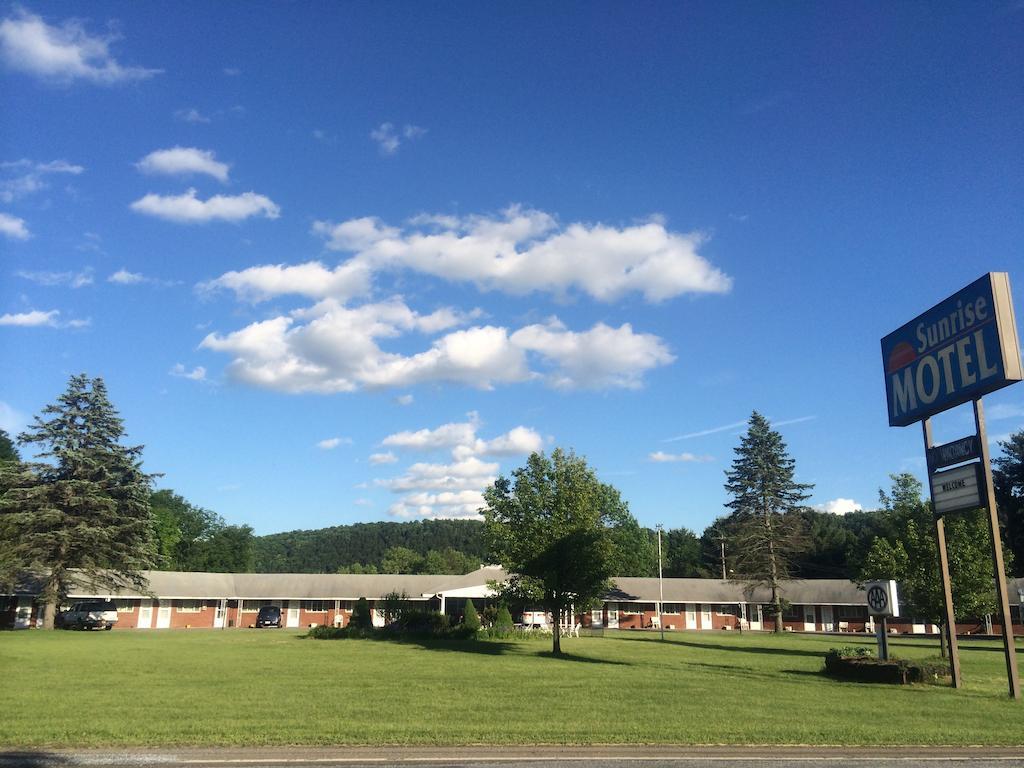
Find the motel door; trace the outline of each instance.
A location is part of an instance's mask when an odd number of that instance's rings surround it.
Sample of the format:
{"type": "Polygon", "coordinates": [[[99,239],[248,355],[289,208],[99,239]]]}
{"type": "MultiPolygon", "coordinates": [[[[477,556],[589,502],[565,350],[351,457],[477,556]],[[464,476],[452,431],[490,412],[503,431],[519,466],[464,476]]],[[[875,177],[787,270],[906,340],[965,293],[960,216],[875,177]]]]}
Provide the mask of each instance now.
{"type": "Polygon", "coordinates": [[[751,630],[761,630],[763,618],[762,610],[762,606],[759,604],[754,605],[748,604],[749,618],[749,626],[751,630]]]}
{"type": "Polygon", "coordinates": [[[701,604],[701,630],[709,630],[713,628],[711,607],[708,605],[701,604]]]}
{"type": "Polygon", "coordinates": [[[287,601],[287,615],[286,626],[292,628],[298,627],[300,618],[299,613],[299,603],[296,601],[287,601]]]}
{"type": "Polygon", "coordinates": [[[609,603],[607,608],[608,620],[607,628],[617,629],[619,625],[619,618],[618,603],[609,603]]]}
{"type": "Polygon", "coordinates": [[[594,609],[591,613],[591,626],[595,628],[599,628],[603,626],[603,613],[602,609],[594,609]]]}
{"type": "Polygon", "coordinates": [[[140,602],[138,623],[137,628],[142,629],[149,629],[152,627],[153,605],[153,601],[142,600],[140,602]]]}
{"type": "Polygon", "coordinates": [[[156,629],[162,629],[169,628],[171,623],[171,605],[161,605],[158,607],[157,616],[156,629]]]}
{"type": "Polygon", "coordinates": [[[835,631],[835,626],[833,616],[833,610],[832,606],[822,606],[821,611],[821,616],[822,630],[826,632],[831,632],[835,631]]]}
{"type": "Polygon", "coordinates": [[[15,615],[14,626],[15,629],[27,629],[31,627],[32,602],[31,598],[25,597],[19,597],[15,615]]]}
{"type": "Polygon", "coordinates": [[[804,631],[812,632],[816,630],[816,620],[815,609],[813,605],[804,606],[804,631]]]}
{"type": "Polygon", "coordinates": [[[697,629],[697,624],[695,605],[691,603],[687,603],[685,606],[685,625],[686,629],[697,629]]]}
{"type": "Polygon", "coordinates": [[[213,624],[214,628],[223,628],[224,626],[226,611],[226,601],[220,600],[217,604],[215,609],[214,622],[213,624]]]}

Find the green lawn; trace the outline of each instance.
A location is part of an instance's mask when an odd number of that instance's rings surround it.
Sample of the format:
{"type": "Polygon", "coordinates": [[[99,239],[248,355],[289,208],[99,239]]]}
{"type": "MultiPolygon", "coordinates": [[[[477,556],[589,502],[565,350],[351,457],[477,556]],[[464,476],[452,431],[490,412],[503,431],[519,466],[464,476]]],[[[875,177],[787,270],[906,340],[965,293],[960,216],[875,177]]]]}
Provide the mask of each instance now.
{"type": "MultiPolygon", "coordinates": [[[[546,656],[550,642],[528,641],[425,645],[366,640],[316,641],[286,630],[55,632],[0,632],[0,743],[10,746],[357,744],[648,743],[747,744],[955,744],[1014,745],[1024,743],[1024,703],[1007,699],[1003,658],[998,643],[963,642],[964,690],[932,685],[901,687],[840,683],[820,675],[824,651],[847,640],[809,636],[718,633],[670,633],[664,645],[653,635],[626,632],[563,641],[566,658],[546,656]]],[[[936,648],[917,641],[893,640],[893,652],[909,657],[935,654],[936,648]]]]}

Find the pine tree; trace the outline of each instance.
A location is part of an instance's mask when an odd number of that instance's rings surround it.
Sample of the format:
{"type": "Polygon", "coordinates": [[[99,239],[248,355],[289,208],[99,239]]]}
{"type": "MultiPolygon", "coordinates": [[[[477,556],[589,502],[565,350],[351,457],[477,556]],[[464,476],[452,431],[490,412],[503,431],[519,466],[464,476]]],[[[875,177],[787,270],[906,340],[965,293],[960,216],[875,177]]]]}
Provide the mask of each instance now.
{"type": "Polygon", "coordinates": [[[372,629],[372,618],[368,602],[365,597],[360,597],[354,607],[350,620],[350,626],[354,627],[358,630],[368,630],[372,629]]]}
{"type": "Polygon", "coordinates": [[[142,570],[153,567],[156,558],[149,501],[151,478],[141,471],[141,446],[125,447],[119,443],[124,436],[123,423],[108,398],[102,379],[88,379],[84,374],[71,377],[66,392],[52,405],[48,405],[19,438],[21,444],[38,446],[37,453],[42,462],[0,465],[0,536],[13,543],[10,554],[20,569],[38,573],[42,579],[40,598],[45,605],[44,628],[52,628],[57,605],[65,598],[74,578],[93,587],[147,589],[142,570]]]}
{"type": "Polygon", "coordinates": [[[731,469],[727,471],[725,489],[732,498],[726,505],[732,509],[730,521],[736,524],[732,545],[735,569],[739,578],[751,584],[770,587],[776,633],[783,630],[780,583],[789,577],[794,559],[805,546],[801,517],[793,513],[808,496],[807,492],[813,485],[794,482],[795,461],[790,457],[780,434],[772,429],[768,420],[755,411],[748,422],[748,431],[737,448],[731,469]]]}
{"type": "Polygon", "coordinates": [[[512,617],[507,605],[501,604],[498,610],[494,623],[494,627],[500,631],[507,632],[511,631],[513,629],[514,625],[512,617]]]}
{"type": "Polygon", "coordinates": [[[468,630],[477,631],[481,628],[481,624],[479,615],[472,600],[467,599],[462,622],[463,626],[468,630]]]}

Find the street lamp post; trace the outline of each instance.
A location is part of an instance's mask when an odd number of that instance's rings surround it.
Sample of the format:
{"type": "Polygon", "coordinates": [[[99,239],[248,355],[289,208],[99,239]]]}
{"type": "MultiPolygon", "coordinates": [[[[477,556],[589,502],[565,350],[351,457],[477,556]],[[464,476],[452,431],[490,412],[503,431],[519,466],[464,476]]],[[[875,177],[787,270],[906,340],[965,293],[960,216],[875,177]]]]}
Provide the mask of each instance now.
{"type": "Polygon", "coordinates": [[[662,554],[662,535],[663,525],[657,524],[658,540],[659,579],[659,595],[658,612],[660,635],[661,640],[664,641],[664,627],[662,610],[664,597],[663,592],[663,577],[662,554]]]}

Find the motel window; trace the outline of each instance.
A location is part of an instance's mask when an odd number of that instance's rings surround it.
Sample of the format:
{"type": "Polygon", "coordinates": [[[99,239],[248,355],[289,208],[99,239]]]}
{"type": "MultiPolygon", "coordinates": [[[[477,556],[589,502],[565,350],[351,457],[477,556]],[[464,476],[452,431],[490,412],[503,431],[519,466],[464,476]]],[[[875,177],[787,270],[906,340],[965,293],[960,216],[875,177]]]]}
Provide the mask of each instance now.
{"type": "Polygon", "coordinates": [[[126,599],[119,599],[115,601],[118,613],[133,613],[135,608],[134,605],[134,600],[126,599]]]}
{"type": "Polygon", "coordinates": [[[199,600],[182,600],[176,601],[177,605],[177,609],[179,613],[199,613],[202,607],[202,602],[199,600]]]}
{"type": "Polygon", "coordinates": [[[261,607],[273,605],[275,601],[269,600],[243,600],[242,612],[257,612],[261,607]]]}
{"type": "Polygon", "coordinates": [[[354,605],[353,601],[349,600],[341,600],[340,603],[340,610],[347,611],[352,611],[354,605]]]}
{"type": "Polygon", "coordinates": [[[739,609],[738,605],[726,604],[720,604],[715,606],[715,611],[718,616],[739,616],[739,609]]]}
{"type": "Polygon", "coordinates": [[[333,601],[317,600],[304,600],[301,604],[302,610],[309,612],[325,612],[333,608],[333,601]]]}
{"type": "Polygon", "coordinates": [[[662,614],[677,615],[681,613],[681,604],[675,603],[663,603],[662,606],[662,614]]]}
{"type": "Polygon", "coordinates": [[[866,609],[864,606],[848,605],[840,605],[838,608],[838,619],[859,619],[866,618],[866,609]]]}
{"type": "Polygon", "coordinates": [[[803,619],[803,606],[790,604],[784,607],[783,616],[784,620],[798,621],[803,619]]]}

